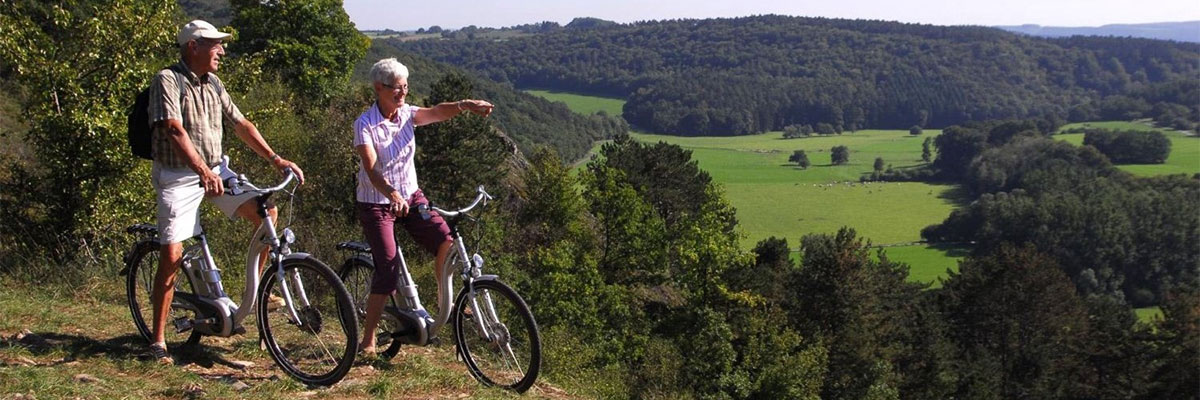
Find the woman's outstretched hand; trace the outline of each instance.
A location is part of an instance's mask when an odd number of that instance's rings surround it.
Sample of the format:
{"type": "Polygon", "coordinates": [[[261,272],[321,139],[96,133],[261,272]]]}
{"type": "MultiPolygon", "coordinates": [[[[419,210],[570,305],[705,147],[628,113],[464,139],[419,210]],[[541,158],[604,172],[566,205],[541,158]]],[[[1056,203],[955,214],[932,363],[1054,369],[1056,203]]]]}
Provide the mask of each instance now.
{"type": "Polygon", "coordinates": [[[468,100],[461,100],[459,104],[462,109],[484,117],[488,117],[494,108],[492,103],[482,100],[466,99],[468,100]]]}

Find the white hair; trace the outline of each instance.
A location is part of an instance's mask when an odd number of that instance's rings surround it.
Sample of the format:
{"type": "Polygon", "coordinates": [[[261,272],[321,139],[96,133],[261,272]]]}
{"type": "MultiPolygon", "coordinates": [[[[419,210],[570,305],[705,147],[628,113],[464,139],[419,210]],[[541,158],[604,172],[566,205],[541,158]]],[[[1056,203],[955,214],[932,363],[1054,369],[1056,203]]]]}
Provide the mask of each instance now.
{"type": "Polygon", "coordinates": [[[371,69],[369,75],[374,83],[389,84],[393,84],[395,80],[406,79],[409,75],[409,69],[394,58],[387,58],[379,61],[374,64],[371,69]]]}

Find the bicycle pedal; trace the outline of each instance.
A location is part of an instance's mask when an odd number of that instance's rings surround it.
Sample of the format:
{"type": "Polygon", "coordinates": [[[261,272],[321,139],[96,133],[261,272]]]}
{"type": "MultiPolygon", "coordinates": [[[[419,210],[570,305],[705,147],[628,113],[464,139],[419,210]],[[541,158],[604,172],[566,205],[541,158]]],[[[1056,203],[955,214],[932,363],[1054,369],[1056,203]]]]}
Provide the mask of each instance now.
{"type": "Polygon", "coordinates": [[[181,317],[173,321],[173,324],[177,333],[183,333],[188,331],[192,329],[194,325],[192,321],[185,317],[181,317]]]}

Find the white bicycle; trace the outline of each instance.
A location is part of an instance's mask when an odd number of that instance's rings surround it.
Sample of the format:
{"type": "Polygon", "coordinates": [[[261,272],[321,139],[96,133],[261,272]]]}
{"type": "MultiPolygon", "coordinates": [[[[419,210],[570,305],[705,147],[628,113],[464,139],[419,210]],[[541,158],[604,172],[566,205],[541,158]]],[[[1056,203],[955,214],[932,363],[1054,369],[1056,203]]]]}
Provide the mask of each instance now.
{"type": "MultiPolygon", "coordinates": [[[[415,282],[410,274],[401,251],[397,249],[400,265],[398,289],[384,310],[376,335],[378,345],[387,348],[381,354],[384,359],[396,356],[402,344],[422,346],[437,343],[436,335],[443,325],[451,322],[457,352],[466,365],[469,373],[482,383],[524,392],[531,387],[539,374],[541,358],[540,333],[529,307],[517,292],[494,275],[483,274],[484,258],[477,253],[469,256],[467,245],[458,228],[463,219],[475,219],[467,214],[478,205],[487,203],[491,196],[480,186],[474,202],[465,208],[451,211],[432,206],[427,208],[422,205],[414,210],[427,220],[431,209],[445,219],[455,246],[447,257],[442,280],[444,297],[437,302],[442,308],[436,317],[429,314],[421,303],[415,282]],[[452,277],[456,271],[460,275],[462,288],[451,304],[449,297],[452,292],[452,277]]],[[[341,268],[340,275],[355,300],[360,318],[364,317],[374,266],[368,244],[356,241],[338,243],[337,248],[353,251],[341,268]]]]}
{"type": "MultiPolygon", "coordinates": [[[[289,170],[284,182],[274,187],[258,188],[241,176],[226,180],[225,185],[228,194],[255,193],[258,213],[263,222],[250,240],[246,255],[245,288],[240,306],[232,301],[223,289],[219,270],[213,259],[205,233],[196,236],[194,242],[184,249],[168,321],[167,342],[178,342],[190,331],[185,345],[196,346],[202,336],[228,337],[245,333],[242,321],[254,311],[259,333],[274,361],[289,375],[306,384],[328,386],[340,381],[352,366],[356,353],[359,327],[352,299],[338,276],[324,263],[308,254],[290,250],[296,238],[290,228],[283,228],[281,238],[268,214],[268,199],[275,193],[294,194],[284,190],[295,178],[289,170]],[[265,274],[260,282],[260,260],[263,249],[270,249],[265,274]],[[283,306],[272,307],[268,297],[273,294],[285,300],[283,306]]],[[[140,237],[124,257],[128,301],[134,323],[140,334],[148,340],[153,336],[149,323],[153,310],[150,296],[159,261],[160,247],[157,226],[137,223],[126,230],[140,237]]],[[[221,162],[227,168],[228,157],[221,162]]]]}

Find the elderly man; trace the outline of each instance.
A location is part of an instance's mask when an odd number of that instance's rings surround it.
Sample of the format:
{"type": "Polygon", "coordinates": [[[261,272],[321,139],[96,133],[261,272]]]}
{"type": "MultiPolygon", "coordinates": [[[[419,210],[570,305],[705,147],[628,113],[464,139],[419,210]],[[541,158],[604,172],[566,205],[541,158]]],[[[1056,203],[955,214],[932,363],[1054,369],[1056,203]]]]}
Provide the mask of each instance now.
{"type": "Polygon", "coordinates": [[[357,176],[356,211],[372,253],[375,268],[364,320],[364,334],[359,350],[370,355],[375,352],[376,338],[374,334],[386,299],[397,290],[399,267],[393,226],[398,223],[427,251],[435,255],[435,271],[438,283],[438,301],[441,312],[448,312],[449,294],[445,290],[443,265],[452,243],[447,224],[434,211],[428,222],[409,210],[428,202],[418,186],[414,158],[416,147],[415,127],[444,121],[467,111],[486,117],[493,111],[493,104],[482,100],[464,100],[442,103],[428,109],[405,103],[408,87],[408,69],[392,57],[375,63],[370,71],[376,101],[354,122],[354,150],[362,161],[357,176]]]}
{"type": "MultiPolygon", "coordinates": [[[[181,55],[181,62],[159,72],[151,81],[148,113],[154,126],[152,138],[152,182],[156,192],[157,216],[161,247],[159,267],[154,281],[151,299],[153,306],[153,336],[149,351],[161,363],[174,363],[165,346],[164,332],[182,249],[182,242],[201,233],[198,212],[201,200],[207,198],[230,217],[239,216],[250,221],[256,226],[261,222],[250,194],[231,196],[224,193],[223,179],[237,174],[220,167],[223,122],[232,124],[237,137],[257,154],[272,163],[277,169],[292,169],[303,183],[303,173],[297,165],[274,153],[253,124],[245,118],[233,102],[214,72],[218,70],[221,57],[225,54],[222,41],[231,35],[219,31],[208,22],[196,20],[183,26],[177,37],[181,55]]],[[[277,214],[273,207],[269,214],[273,220],[277,214]]]]}

